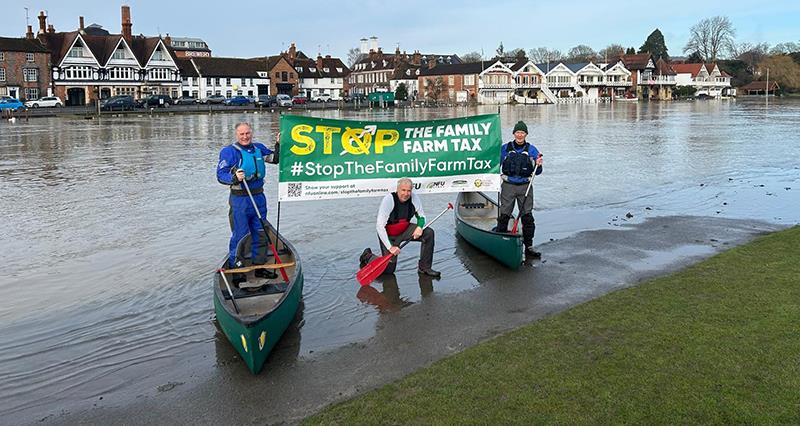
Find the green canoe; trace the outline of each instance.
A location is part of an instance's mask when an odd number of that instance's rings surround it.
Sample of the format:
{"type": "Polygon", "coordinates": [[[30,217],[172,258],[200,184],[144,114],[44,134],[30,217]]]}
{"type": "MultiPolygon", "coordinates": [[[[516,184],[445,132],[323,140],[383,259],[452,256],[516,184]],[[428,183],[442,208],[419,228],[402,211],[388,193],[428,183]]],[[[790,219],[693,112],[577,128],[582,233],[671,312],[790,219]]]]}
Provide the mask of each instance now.
{"type": "MultiPolygon", "coordinates": [[[[213,289],[215,313],[219,325],[226,337],[241,356],[253,374],[260,372],[267,357],[296,315],[303,289],[303,278],[300,259],[292,245],[282,238],[275,238],[276,230],[270,225],[268,231],[271,241],[275,242],[281,263],[288,265],[283,268],[288,277],[288,283],[284,281],[279,269],[272,269],[279,273],[275,279],[257,278],[253,267],[245,267],[247,281],[237,285],[233,285],[230,272],[226,276],[235,300],[235,307],[220,273],[215,273],[213,289]]],[[[249,253],[250,239],[249,235],[240,242],[240,252],[249,253]]],[[[275,264],[272,254],[267,257],[267,264],[275,264]]],[[[220,266],[225,266],[226,259],[220,266]]]]}
{"type": "Polygon", "coordinates": [[[496,202],[480,192],[463,192],[458,194],[455,212],[456,232],[468,242],[501,263],[514,270],[519,268],[523,259],[523,247],[521,235],[508,233],[500,233],[492,230],[497,224],[498,211],[499,207],[496,202]]]}

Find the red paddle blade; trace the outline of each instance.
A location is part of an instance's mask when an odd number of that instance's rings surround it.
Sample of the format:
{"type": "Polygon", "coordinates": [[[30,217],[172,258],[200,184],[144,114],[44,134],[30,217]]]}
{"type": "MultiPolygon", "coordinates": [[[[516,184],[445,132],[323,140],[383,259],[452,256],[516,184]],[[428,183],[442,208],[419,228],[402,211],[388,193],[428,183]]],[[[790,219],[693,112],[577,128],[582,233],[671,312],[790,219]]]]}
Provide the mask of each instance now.
{"type": "Polygon", "coordinates": [[[384,272],[393,255],[390,253],[372,261],[357,272],[356,277],[361,286],[365,286],[368,285],[384,272]]]}

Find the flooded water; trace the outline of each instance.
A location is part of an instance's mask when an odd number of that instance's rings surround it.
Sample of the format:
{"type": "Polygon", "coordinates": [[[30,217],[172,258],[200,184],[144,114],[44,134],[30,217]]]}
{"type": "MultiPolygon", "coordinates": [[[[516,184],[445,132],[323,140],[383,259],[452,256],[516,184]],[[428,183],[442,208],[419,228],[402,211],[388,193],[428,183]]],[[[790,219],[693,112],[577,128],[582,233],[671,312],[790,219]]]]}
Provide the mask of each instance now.
{"type": "MultiPolygon", "coordinates": [[[[60,407],[84,404],[105,396],[147,394],[178,371],[194,377],[238,362],[214,323],[210,273],[226,252],[229,235],[226,188],[216,182],[214,172],[219,148],[232,141],[235,122],[252,121],[256,138],[271,144],[279,123],[278,113],[244,114],[130,116],[97,120],[42,118],[26,122],[0,123],[0,243],[6,259],[0,283],[0,410],[32,421],[60,407]]],[[[652,216],[692,215],[758,219],[785,225],[800,222],[800,101],[772,101],[768,109],[759,101],[742,101],[500,107],[505,139],[518,119],[528,122],[531,140],[544,154],[544,174],[536,180],[537,243],[546,254],[546,243],[588,229],[611,228],[652,216]]],[[[366,245],[378,249],[373,222],[380,198],[282,204],[279,230],[294,243],[304,263],[305,289],[301,314],[277,348],[283,358],[302,357],[366,340],[394,313],[409,305],[472,288],[506,270],[454,236],[451,216],[437,222],[435,267],[443,272],[442,281],[421,280],[416,273],[417,245],[403,251],[396,276],[362,289],[354,279],[359,254],[366,245]]],[[[495,112],[497,107],[384,110],[354,112],[316,111],[315,115],[339,118],[368,118],[380,120],[420,120],[495,112]]],[[[422,196],[427,211],[436,214],[456,195],[422,196]]],[[[276,187],[267,190],[271,222],[276,222],[276,187]]],[[[276,182],[274,167],[268,180],[276,182]]]]}

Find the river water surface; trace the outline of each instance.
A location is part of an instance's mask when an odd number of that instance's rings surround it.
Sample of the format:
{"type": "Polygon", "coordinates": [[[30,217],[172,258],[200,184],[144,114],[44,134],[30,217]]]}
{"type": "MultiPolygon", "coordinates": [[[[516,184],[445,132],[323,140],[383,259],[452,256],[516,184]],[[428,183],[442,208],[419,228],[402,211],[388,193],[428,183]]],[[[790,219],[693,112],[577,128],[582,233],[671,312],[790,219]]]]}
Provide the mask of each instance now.
{"type": "MultiPolygon", "coordinates": [[[[149,395],[220,368],[244,368],[214,324],[210,272],[225,255],[229,236],[226,188],[216,182],[214,174],[219,148],[233,140],[233,125],[239,121],[252,121],[256,139],[271,145],[281,117],[277,113],[131,116],[87,120],[63,116],[0,124],[0,246],[6,258],[0,282],[0,412],[31,421],[103,398],[149,395]]],[[[544,174],[536,179],[537,244],[547,257],[547,242],[589,229],[612,228],[652,216],[690,215],[756,219],[787,225],[800,222],[800,101],[772,101],[768,107],[756,100],[730,101],[500,107],[504,138],[509,139],[515,121],[527,121],[531,140],[544,154],[544,174]]],[[[369,339],[379,325],[405,306],[473,288],[502,268],[454,236],[452,216],[437,221],[435,267],[444,273],[441,281],[420,280],[415,272],[417,246],[412,245],[402,254],[396,277],[361,290],[354,278],[359,253],[366,246],[378,249],[373,224],[380,198],[281,204],[280,230],[297,248],[304,263],[305,289],[301,314],[276,349],[286,358],[312,358],[318,353],[369,339]]],[[[497,107],[357,111],[315,111],[310,114],[335,118],[390,120],[423,120],[496,112],[497,107]]],[[[421,197],[430,217],[455,199],[454,194],[421,197]]],[[[276,187],[267,190],[271,222],[276,222],[276,187]]],[[[273,167],[268,180],[277,181],[273,167]]]]}

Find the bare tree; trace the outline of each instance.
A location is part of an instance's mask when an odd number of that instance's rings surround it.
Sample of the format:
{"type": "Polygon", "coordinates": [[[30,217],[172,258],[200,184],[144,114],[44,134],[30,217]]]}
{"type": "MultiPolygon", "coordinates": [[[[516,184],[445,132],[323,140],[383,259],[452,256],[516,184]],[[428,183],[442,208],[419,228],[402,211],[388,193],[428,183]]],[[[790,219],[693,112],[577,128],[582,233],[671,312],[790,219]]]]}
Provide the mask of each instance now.
{"type": "Polygon", "coordinates": [[[567,60],[571,62],[588,62],[596,60],[597,53],[590,47],[586,45],[577,45],[569,50],[567,54],[567,60]]]}
{"type": "Polygon", "coordinates": [[[507,53],[506,56],[508,58],[517,60],[524,59],[526,56],[525,50],[522,48],[516,48],[507,53]]]}
{"type": "Polygon", "coordinates": [[[598,56],[601,60],[605,61],[609,58],[620,56],[625,54],[625,49],[622,45],[616,44],[609,44],[606,48],[602,49],[598,52],[598,56]]]}
{"type": "Polygon", "coordinates": [[[474,51],[473,51],[460,56],[463,62],[467,63],[474,62],[479,62],[482,60],[482,56],[480,52],[474,51]]]}
{"type": "Polygon", "coordinates": [[[732,54],[736,59],[746,63],[747,65],[747,71],[752,75],[755,71],[759,63],[767,56],[769,50],[769,45],[766,43],[754,44],[746,42],[738,43],[733,46],[732,54]]]}
{"type": "Polygon", "coordinates": [[[551,50],[546,47],[537,47],[529,51],[529,56],[531,60],[535,63],[556,62],[563,59],[563,56],[561,52],[555,49],[551,50]]]}
{"type": "Polygon", "coordinates": [[[776,81],[784,89],[796,90],[800,88],[800,64],[795,63],[789,55],[777,55],[771,56],[764,59],[759,66],[760,73],[763,77],[767,69],[769,69],[770,77],[770,81],[776,81]]]}
{"type": "Polygon", "coordinates": [[[788,54],[800,51],[800,43],[788,42],[778,43],[768,52],[772,55],[788,54]]]}
{"type": "Polygon", "coordinates": [[[348,68],[352,68],[354,64],[365,58],[368,55],[361,53],[360,49],[356,48],[352,48],[348,50],[347,58],[348,68]]]}
{"type": "Polygon", "coordinates": [[[443,77],[439,76],[434,78],[425,78],[425,88],[426,96],[429,100],[434,101],[439,101],[443,94],[446,94],[448,86],[446,82],[443,77]]]}
{"type": "Polygon", "coordinates": [[[719,16],[711,17],[702,20],[690,28],[690,38],[683,50],[684,53],[699,52],[703,57],[705,61],[715,62],[721,56],[732,51],[734,41],[735,31],[732,23],[727,17],[719,16]]]}

